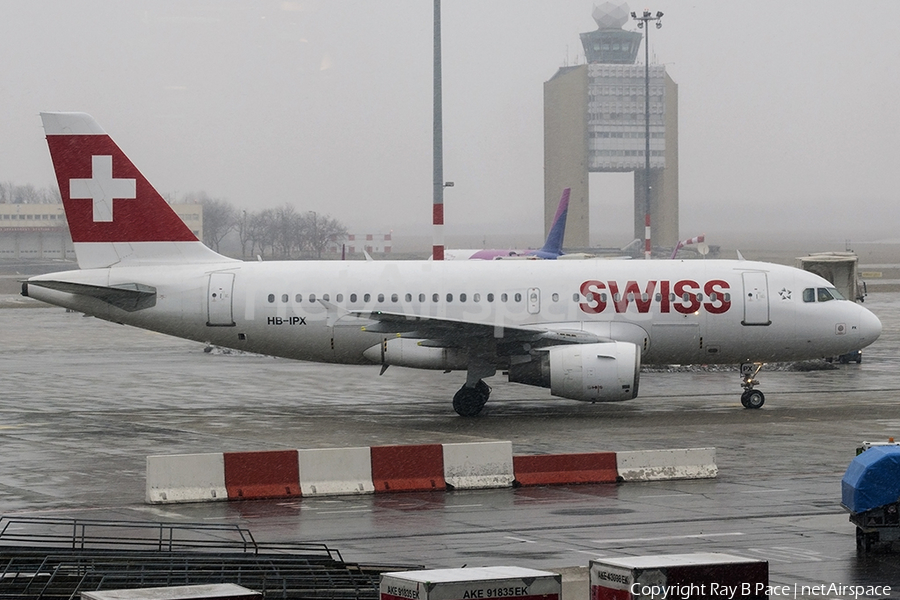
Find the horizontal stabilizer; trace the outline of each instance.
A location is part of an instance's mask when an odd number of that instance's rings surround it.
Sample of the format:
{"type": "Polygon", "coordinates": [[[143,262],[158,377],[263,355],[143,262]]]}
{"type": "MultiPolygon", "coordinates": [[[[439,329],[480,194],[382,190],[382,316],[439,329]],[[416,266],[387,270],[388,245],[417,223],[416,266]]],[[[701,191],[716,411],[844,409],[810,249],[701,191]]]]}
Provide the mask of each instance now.
{"type": "Polygon", "coordinates": [[[61,281],[33,280],[27,282],[27,286],[41,287],[67,293],[96,298],[128,312],[133,312],[153,307],[156,303],[156,288],[137,283],[131,283],[119,284],[108,287],[61,281]]]}

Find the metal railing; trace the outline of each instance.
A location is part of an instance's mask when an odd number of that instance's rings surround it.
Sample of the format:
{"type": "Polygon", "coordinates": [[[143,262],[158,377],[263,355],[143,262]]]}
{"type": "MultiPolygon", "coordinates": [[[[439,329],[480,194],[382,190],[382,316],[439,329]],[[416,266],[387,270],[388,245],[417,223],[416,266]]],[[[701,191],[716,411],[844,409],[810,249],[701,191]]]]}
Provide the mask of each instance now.
{"type": "Polygon", "coordinates": [[[381,572],[422,568],[418,566],[369,566],[343,562],[339,552],[321,544],[262,544],[256,541],[249,530],[235,525],[185,524],[74,519],[1,517],[0,522],[0,599],[72,600],[84,591],[224,583],[233,583],[262,592],[265,599],[342,600],[377,600],[381,572]]]}

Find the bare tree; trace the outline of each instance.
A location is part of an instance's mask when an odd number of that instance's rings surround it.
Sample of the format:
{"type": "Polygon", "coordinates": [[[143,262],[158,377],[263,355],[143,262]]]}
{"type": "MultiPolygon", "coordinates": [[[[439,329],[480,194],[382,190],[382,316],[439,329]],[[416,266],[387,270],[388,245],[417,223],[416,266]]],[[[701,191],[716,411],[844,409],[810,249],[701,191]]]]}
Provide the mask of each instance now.
{"type": "Polygon", "coordinates": [[[58,204],[62,201],[58,191],[55,187],[45,187],[39,189],[30,184],[26,185],[17,185],[11,182],[0,183],[0,203],[31,204],[58,204]]]}
{"type": "Polygon", "coordinates": [[[203,214],[203,243],[218,252],[221,241],[232,229],[235,223],[235,208],[225,200],[218,199],[209,197],[204,191],[199,193],[189,194],[185,197],[185,201],[193,201],[198,203],[202,206],[203,214]]]}
{"type": "Polygon", "coordinates": [[[252,255],[253,249],[253,242],[251,238],[251,229],[250,224],[252,217],[246,210],[235,210],[233,217],[234,217],[233,228],[237,233],[241,247],[241,257],[244,258],[248,257],[247,250],[248,243],[250,246],[250,252],[252,255]]]}
{"type": "Polygon", "coordinates": [[[276,243],[280,250],[280,257],[288,259],[294,255],[295,250],[299,252],[303,243],[303,222],[301,216],[292,205],[287,204],[275,210],[275,235],[276,243]]]}
{"type": "Polygon", "coordinates": [[[274,209],[266,209],[256,213],[252,214],[248,221],[248,238],[251,243],[251,255],[257,246],[261,256],[265,256],[265,251],[267,247],[272,249],[272,255],[274,258],[275,252],[274,246],[275,242],[275,228],[276,218],[274,209]]]}
{"type": "Polygon", "coordinates": [[[327,215],[320,215],[314,211],[310,211],[304,220],[305,240],[305,248],[313,255],[317,258],[321,258],[322,251],[326,249],[330,243],[336,243],[344,240],[347,236],[347,229],[343,224],[327,215]]]}

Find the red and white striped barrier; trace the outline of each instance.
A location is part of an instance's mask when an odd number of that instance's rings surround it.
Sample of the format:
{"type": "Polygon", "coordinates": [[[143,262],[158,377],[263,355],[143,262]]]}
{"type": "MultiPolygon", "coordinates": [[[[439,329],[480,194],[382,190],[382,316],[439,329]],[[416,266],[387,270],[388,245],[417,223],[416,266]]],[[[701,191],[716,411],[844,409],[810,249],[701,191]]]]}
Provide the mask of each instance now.
{"type": "Polygon", "coordinates": [[[520,485],[527,486],[596,483],[615,483],[617,479],[616,454],[612,452],[601,452],[597,453],[566,454],[556,455],[527,455],[514,457],[514,464],[516,480],[520,485]]]}
{"type": "Polygon", "coordinates": [[[228,500],[225,483],[224,466],[224,457],[222,453],[160,456],[148,456],[146,470],[146,503],[171,503],[228,500]]]}
{"type": "Polygon", "coordinates": [[[438,444],[430,445],[405,445],[371,447],[372,467],[372,476],[376,492],[419,491],[437,491],[446,489],[443,468],[442,446],[438,444]]]}
{"type": "Polygon", "coordinates": [[[300,496],[298,454],[296,450],[241,452],[224,453],[224,465],[225,483],[229,499],[287,498],[300,496]]]}
{"type": "Polygon", "coordinates": [[[469,443],[443,444],[443,461],[444,477],[448,487],[454,489],[470,489],[511,487],[515,479],[513,467],[512,443],[508,441],[469,443]]]}
{"type": "Polygon", "coordinates": [[[622,481],[649,481],[656,480],[716,478],[718,471],[715,461],[715,448],[696,448],[694,449],[678,449],[622,452],[616,453],[616,461],[618,474],[622,481]]]}
{"type": "Polygon", "coordinates": [[[516,485],[529,486],[704,478],[716,477],[715,448],[513,456],[511,441],[473,443],[387,446],[156,456],[147,456],[146,502],[151,503],[168,503],[423,491],[439,491],[450,489],[506,488],[516,485]]]}
{"type": "Polygon", "coordinates": [[[304,449],[298,450],[299,462],[299,482],[302,496],[370,494],[374,492],[370,447],[350,448],[304,449]]]}

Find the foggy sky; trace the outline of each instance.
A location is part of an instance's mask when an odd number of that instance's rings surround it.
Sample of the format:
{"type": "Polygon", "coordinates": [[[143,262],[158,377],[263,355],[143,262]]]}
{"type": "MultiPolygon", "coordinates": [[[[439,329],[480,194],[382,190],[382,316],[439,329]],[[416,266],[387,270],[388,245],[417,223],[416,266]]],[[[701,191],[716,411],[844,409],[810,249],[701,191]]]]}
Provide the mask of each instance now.
{"type": "MultiPolygon", "coordinates": [[[[56,187],[38,113],[47,110],[90,112],[164,195],[203,191],[251,211],[291,203],[299,209],[331,214],[355,232],[430,236],[432,189],[432,2],[425,0],[325,0],[273,2],[237,0],[64,0],[28,1],[0,0],[0,181],[56,187]]],[[[853,3],[810,1],[679,2],[660,0],[646,7],[665,12],[662,29],[651,30],[651,62],[663,62],[679,87],[681,236],[706,233],[709,240],[738,229],[843,239],[896,238],[900,79],[898,75],[900,3],[892,0],[853,3]]],[[[444,193],[447,231],[487,235],[500,230],[543,234],[543,85],[560,67],[584,62],[578,33],[595,30],[591,0],[443,0],[444,175],[456,185],[444,193]]],[[[591,175],[593,244],[624,244],[632,238],[631,175],[591,175]]]]}

